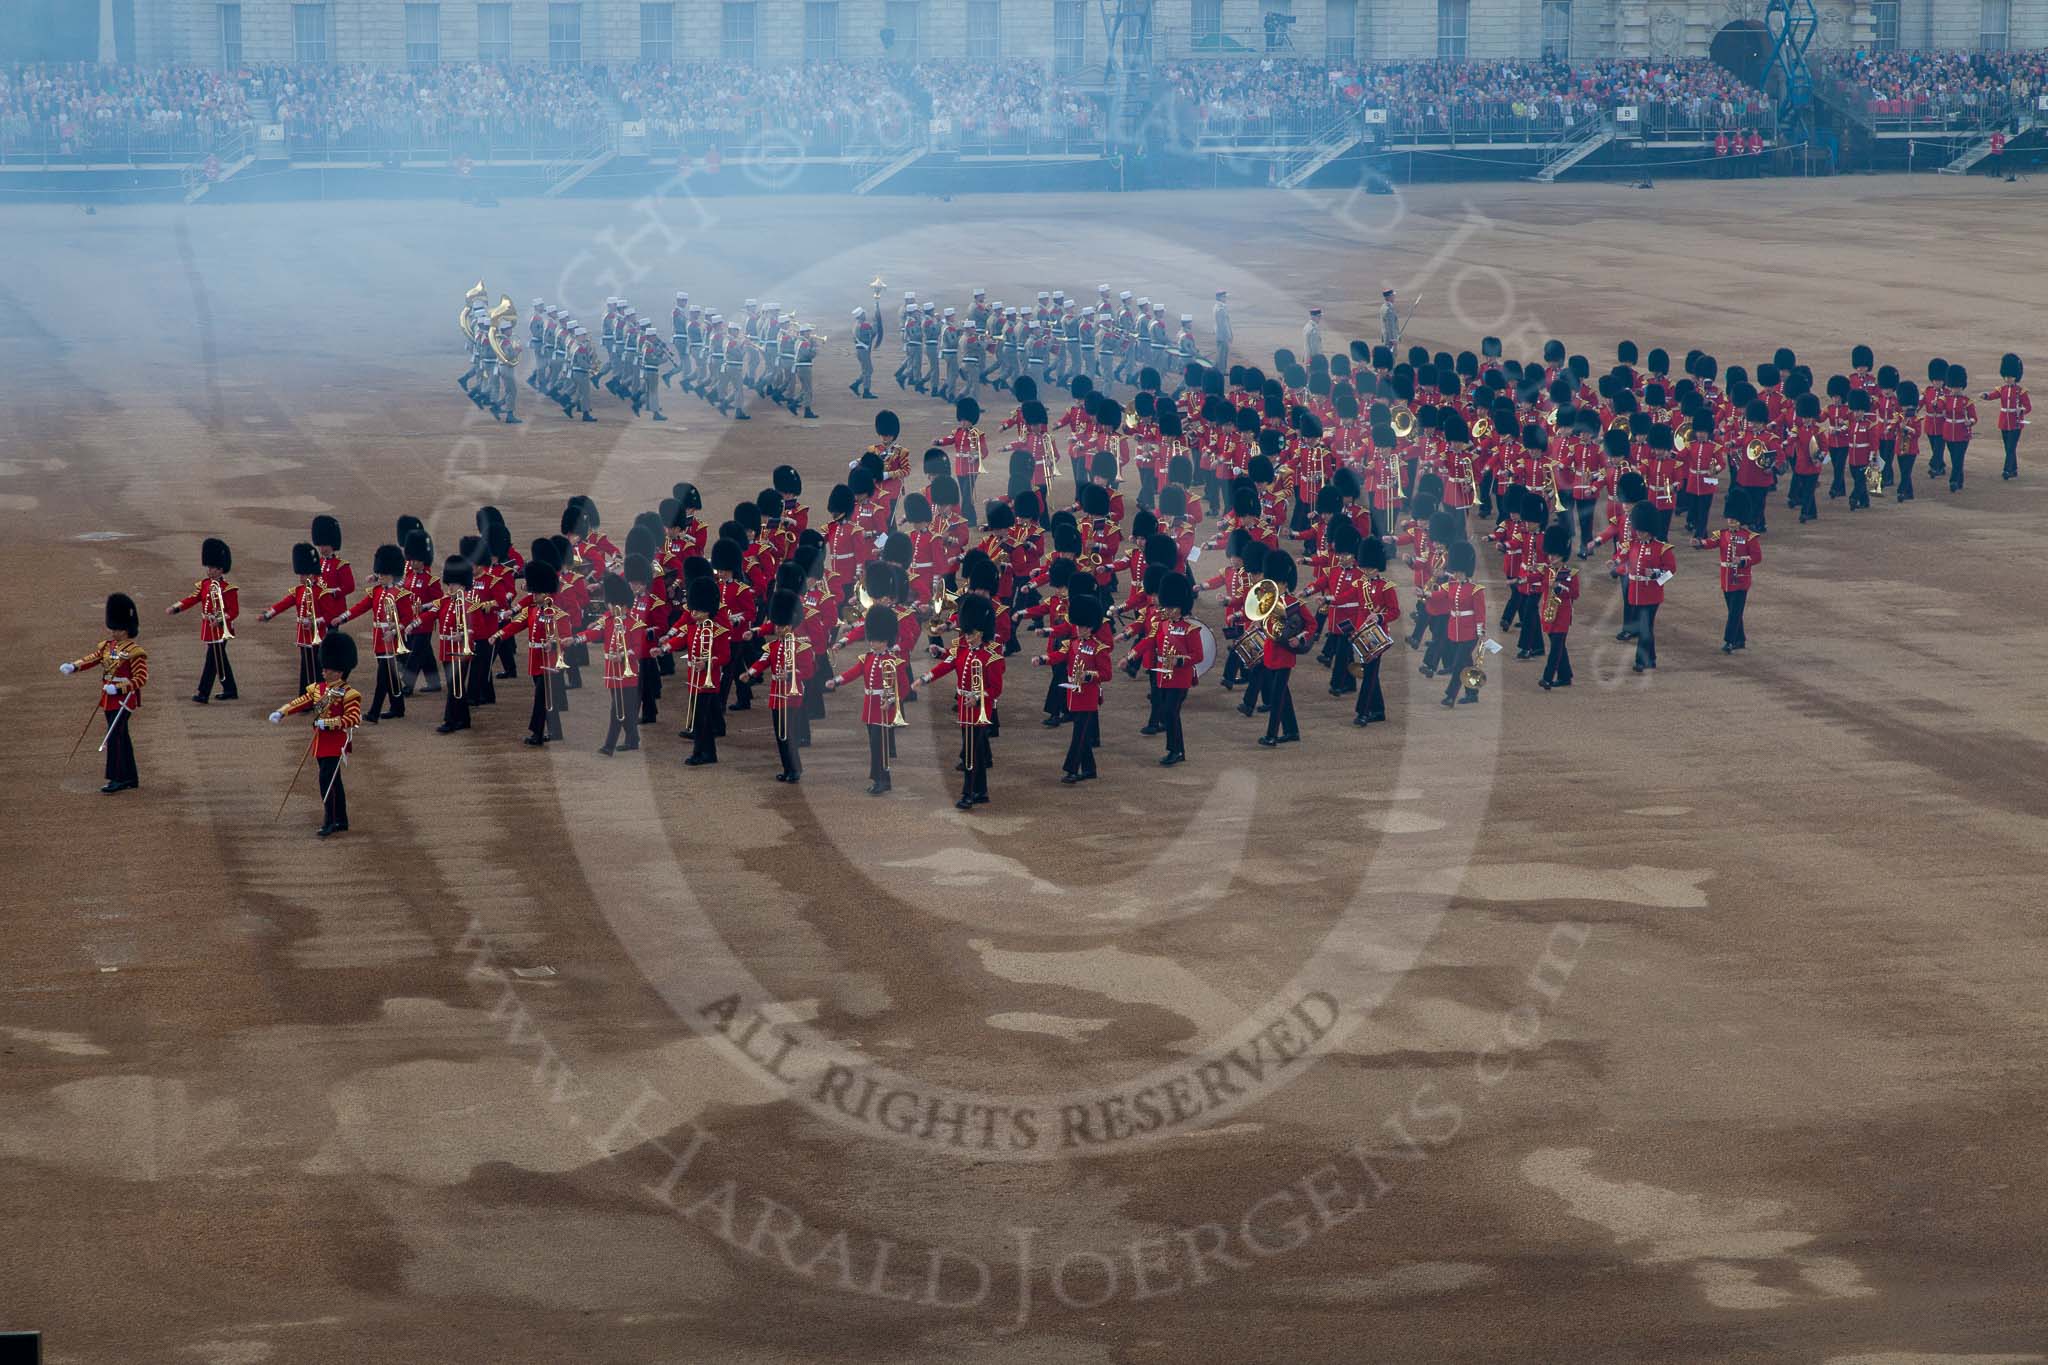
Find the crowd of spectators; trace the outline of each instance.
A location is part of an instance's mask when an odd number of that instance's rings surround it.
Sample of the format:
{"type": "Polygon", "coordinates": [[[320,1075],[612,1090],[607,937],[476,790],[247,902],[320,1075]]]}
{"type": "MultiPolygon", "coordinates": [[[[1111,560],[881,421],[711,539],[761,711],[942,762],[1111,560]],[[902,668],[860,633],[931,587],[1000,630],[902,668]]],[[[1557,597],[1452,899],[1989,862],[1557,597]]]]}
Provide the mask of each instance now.
{"type": "Polygon", "coordinates": [[[1363,108],[1386,109],[1390,133],[1419,135],[1457,132],[1558,131],[1622,105],[1637,106],[1642,123],[1658,127],[1714,129],[1756,126],[1769,112],[1764,96],[1715,64],[1702,60],[1628,61],[1575,65],[1542,60],[1384,62],[1361,65],[1295,60],[1265,60],[1248,62],[1188,62],[1166,66],[1161,73],[1178,118],[1191,119],[1198,137],[1309,132],[1317,121],[1363,108]]]}
{"type": "Polygon", "coordinates": [[[250,114],[240,82],[219,71],[190,68],[141,68],[79,63],[0,66],[0,150],[10,146],[47,146],[80,156],[120,154],[131,146],[168,151],[208,146],[220,131],[245,124],[250,114]]]}
{"type": "Polygon", "coordinates": [[[1973,122],[2004,117],[2008,112],[2029,106],[2035,97],[2048,90],[2048,51],[1918,51],[1832,53],[1819,64],[1819,77],[1836,83],[1844,97],[1861,102],[1874,118],[1973,122]]]}
{"type": "MultiPolygon", "coordinates": [[[[282,124],[293,148],[443,147],[476,138],[514,155],[518,145],[572,141],[616,118],[642,121],[652,146],[732,152],[767,144],[826,153],[893,145],[934,119],[957,145],[998,147],[1102,136],[1102,102],[1036,64],[927,61],[911,67],[847,62],[761,67],[732,63],[682,63],[625,68],[455,65],[413,70],[334,65],[216,70],[79,64],[0,67],[0,153],[27,145],[80,154],[129,142],[201,143],[262,113],[282,124]]],[[[1167,62],[1158,71],[1162,107],[1172,127],[1194,139],[1312,133],[1318,121],[1366,108],[1386,109],[1389,136],[1554,134],[1621,106],[1635,106],[1644,129],[1722,130],[1759,127],[1770,117],[1767,97],[1705,60],[1618,60],[1572,64],[1552,60],[1333,62],[1293,59],[1167,62]]],[[[2048,90],[2048,52],[1908,52],[1830,54],[1820,59],[1819,74],[1880,116],[1982,118],[2048,90]]]]}

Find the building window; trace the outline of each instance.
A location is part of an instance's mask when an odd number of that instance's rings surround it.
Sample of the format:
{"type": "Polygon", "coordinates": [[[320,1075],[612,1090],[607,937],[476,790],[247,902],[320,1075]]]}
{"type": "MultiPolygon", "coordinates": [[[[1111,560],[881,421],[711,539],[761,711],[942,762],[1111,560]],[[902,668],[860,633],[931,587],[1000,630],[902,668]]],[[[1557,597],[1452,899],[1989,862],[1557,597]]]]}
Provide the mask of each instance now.
{"type": "Polygon", "coordinates": [[[1466,59],[1469,0],[1438,0],[1438,35],[1437,56],[1441,59],[1462,61],[1466,59]]]}
{"type": "Polygon", "coordinates": [[[1356,55],[1356,0],[1327,0],[1325,19],[1325,55],[1330,59],[1351,61],[1356,55]]]}
{"type": "Polygon", "coordinates": [[[998,60],[1001,55],[1001,0],[968,0],[966,14],[966,57],[971,60],[998,60]]]}
{"type": "Polygon", "coordinates": [[[1883,51],[1897,50],[1899,43],[1899,0],[1873,0],[1870,7],[1873,26],[1873,49],[1883,51]]]}
{"type": "Polygon", "coordinates": [[[217,6],[220,47],[220,60],[222,67],[231,70],[238,69],[242,63],[241,5],[237,4],[221,4],[217,6]]]}
{"type": "Polygon", "coordinates": [[[645,3],[640,6],[640,63],[654,65],[667,65],[672,63],[674,55],[674,5],[670,3],[645,3]]]}
{"type": "Polygon", "coordinates": [[[837,45],[839,24],[839,7],[835,0],[807,0],[804,9],[804,61],[811,63],[828,63],[838,59],[837,45]]]}
{"type": "Polygon", "coordinates": [[[756,5],[749,0],[742,2],[726,3],[723,7],[721,30],[721,59],[728,62],[750,63],[755,59],[756,5]]]}
{"type": "Polygon", "coordinates": [[[1571,55],[1571,0],[1543,0],[1542,11],[1541,54],[1544,58],[1568,63],[1571,55]]]}
{"type": "Polygon", "coordinates": [[[1984,50],[2004,50],[2008,47],[2009,31],[2009,0],[1982,0],[1980,31],[1980,47],[1984,50]]]}
{"type": "Polygon", "coordinates": [[[551,66],[575,66],[580,64],[581,3],[551,3],[548,8],[549,42],[549,62],[551,66]]]}
{"type": "Polygon", "coordinates": [[[1056,0],[1053,9],[1053,51],[1054,71],[1056,75],[1076,75],[1083,65],[1085,50],[1086,6],[1083,0],[1056,0]]]}
{"type": "Polygon", "coordinates": [[[1192,0],[1190,27],[1190,45],[1192,50],[1199,52],[1216,50],[1220,45],[1222,33],[1222,0],[1192,0]]]}
{"type": "Polygon", "coordinates": [[[920,59],[920,33],[922,4],[917,0],[887,0],[885,11],[885,23],[894,34],[894,43],[888,54],[890,60],[913,63],[920,59]]]}
{"type": "Polygon", "coordinates": [[[409,66],[416,68],[436,65],[439,60],[438,34],[439,30],[439,4],[406,4],[404,12],[407,62],[409,66]]]}
{"type": "Polygon", "coordinates": [[[507,64],[512,60],[511,26],[511,7],[509,3],[486,3],[477,5],[478,59],[481,63],[507,64]]]}
{"type": "Polygon", "coordinates": [[[326,4],[294,4],[293,8],[293,24],[295,61],[301,65],[323,65],[329,60],[328,29],[328,10],[326,4]]]}

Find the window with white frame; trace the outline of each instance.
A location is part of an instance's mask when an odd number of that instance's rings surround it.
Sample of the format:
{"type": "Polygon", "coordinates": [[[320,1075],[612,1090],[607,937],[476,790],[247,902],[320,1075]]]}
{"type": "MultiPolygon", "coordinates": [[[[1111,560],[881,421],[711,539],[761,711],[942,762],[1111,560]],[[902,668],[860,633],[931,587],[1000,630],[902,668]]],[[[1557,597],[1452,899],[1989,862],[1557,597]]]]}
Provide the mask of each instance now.
{"type": "Polygon", "coordinates": [[[1463,61],[1466,57],[1469,10],[1469,0],[1438,0],[1438,35],[1437,54],[1440,59],[1463,61]]]}
{"type": "Polygon", "coordinates": [[[240,68],[242,61],[241,5],[237,4],[217,4],[220,60],[222,67],[231,70],[240,68]]]}
{"type": "Polygon", "coordinates": [[[439,62],[439,5],[435,3],[413,4],[405,4],[404,13],[407,61],[409,66],[417,68],[432,66],[439,62]]]}
{"type": "Polygon", "coordinates": [[[482,3],[477,6],[478,62],[488,64],[506,64],[512,60],[511,22],[511,5],[507,3],[482,3]]]}
{"type": "Polygon", "coordinates": [[[2009,0],[1981,0],[1980,48],[1987,51],[2004,50],[2009,46],[2009,29],[2010,11],[2009,0]]]}
{"type": "Polygon", "coordinates": [[[724,5],[721,22],[721,58],[727,62],[750,63],[754,60],[756,32],[756,5],[749,0],[733,0],[724,5]]]}
{"type": "Polygon", "coordinates": [[[1325,55],[1331,59],[1348,61],[1356,57],[1356,46],[1357,0],[1326,0],[1325,29],[1325,55]]]}
{"type": "Polygon", "coordinates": [[[919,0],[887,0],[885,11],[885,23],[894,33],[894,45],[888,54],[892,61],[915,63],[921,56],[920,39],[922,5],[919,0]]]}
{"type": "Polygon", "coordinates": [[[839,6],[836,0],[807,0],[804,9],[804,61],[814,63],[826,63],[836,61],[838,56],[839,6]]]}
{"type": "Polygon", "coordinates": [[[966,56],[971,60],[997,61],[1001,56],[1001,25],[1002,17],[1000,0],[968,0],[966,11],[966,56]]]}
{"type": "Polygon", "coordinates": [[[548,8],[549,64],[559,67],[580,65],[581,3],[551,3],[548,8]]]}
{"type": "Polygon", "coordinates": [[[1571,0],[1543,0],[1541,15],[1541,55],[1545,58],[1561,61],[1569,61],[1571,54],[1571,0]]]}
{"type": "Polygon", "coordinates": [[[673,3],[643,3],[640,7],[640,61],[644,64],[665,66],[673,62],[675,28],[674,7],[673,3]]]}
{"type": "Polygon", "coordinates": [[[1213,51],[1218,47],[1222,33],[1222,0],[1192,0],[1190,23],[1190,38],[1191,48],[1196,51],[1213,51]]]}
{"type": "Polygon", "coordinates": [[[1873,28],[1872,50],[1887,51],[1897,50],[1899,44],[1899,0],[1871,0],[1870,10],[1873,28]]]}
{"type": "Polygon", "coordinates": [[[324,4],[295,4],[292,8],[295,62],[301,65],[323,65],[329,61],[328,22],[328,6],[324,4]]]}
{"type": "Polygon", "coordinates": [[[1083,0],[1055,0],[1053,11],[1053,57],[1055,75],[1074,75],[1080,71],[1085,58],[1086,6],[1083,0]]]}

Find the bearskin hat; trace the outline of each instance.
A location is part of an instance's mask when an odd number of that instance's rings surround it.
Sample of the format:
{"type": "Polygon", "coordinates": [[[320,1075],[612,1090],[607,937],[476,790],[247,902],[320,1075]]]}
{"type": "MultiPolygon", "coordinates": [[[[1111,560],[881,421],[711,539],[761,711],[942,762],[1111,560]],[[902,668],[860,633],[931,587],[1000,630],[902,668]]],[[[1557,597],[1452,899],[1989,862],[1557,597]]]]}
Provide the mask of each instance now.
{"type": "MultiPolygon", "coordinates": [[[[987,598],[978,596],[968,596],[960,599],[957,605],[958,622],[963,634],[993,637],[997,626],[997,615],[995,604],[987,598]]],[[[873,623],[871,618],[869,624],[871,629],[873,623]]]]}
{"type": "Polygon", "coordinates": [[[1010,384],[1012,396],[1020,402],[1034,401],[1038,398],[1037,383],[1028,376],[1020,376],[1010,384]]]}
{"type": "Polygon", "coordinates": [[[409,534],[404,543],[403,552],[405,560],[415,563],[431,564],[435,558],[431,538],[424,529],[416,529],[409,534]]]}
{"type": "Polygon", "coordinates": [[[855,508],[856,498],[849,485],[842,483],[834,486],[828,495],[827,504],[828,514],[834,518],[842,518],[851,514],[855,508]]]}
{"type": "Polygon", "coordinates": [[[1015,526],[1018,519],[1015,510],[1011,505],[1002,503],[992,503],[986,510],[983,518],[985,529],[992,532],[1008,530],[1015,526]]]}
{"type": "Polygon", "coordinates": [[[1000,571],[991,559],[983,552],[972,551],[962,559],[960,577],[970,592],[994,595],[1000,584],[1000,571]]]}
{"type": "Polygon", "coordinates": [[[1635,503],[1630,509],[1629,522],[1631,530],[1639,535],[1653,536],[1657,533],[1660,514],[1654,504],[1646,500],[1635,503]]]}
{"type": "Polygon", "coordinates": [[[1037,522],[1044,513],[1039,496],[1035,490],[1027,487],[1011,499],[1010,507],[1016,522],[1037,522]]]}
{"type": "Polygon", "coordinates": [[[2015,353],[2005,353],[2000,360],[1999,375],[2009,381],[2018,382],[2023,376],[2024,371],[2022,359],[2015,353]]]}
{"type": "Polygon", "coordinates": [[[1470,575],[1475,571],[1477,559],[1475,547],[1468,541],[1451,542],[1447,547],[1445,565],[1449,572],[1470,575]]]}
{"type": "Polygon", "coordinates": [[[1079,528],[1065,512],[1055,517],[1051,530],[1051,539],[1054,552],[1059,555],[1078,556],[1083,551],[1083,541],[1079,528]]]}
{"type": "Polygon", "coordinates": [[[620,607],[631,605],[633,594],[627,581],[621,574],[609,573],[604,576],[602,583],[603,600],[607,607],[620,607]]]}
{"type": "Polygon", "coordinates": [[[1159,580],[1158,599],[1162,608],[1179,610],[1183,612],[1193,611],[1195,593],[1193,579],[1185,574],[1168,570],[1159,580]]]}
{"type": "Polygon", "coordinates": [[[1943,358],[1935,358],[1928,361],[1927,372],[1927,379],[1930,384],[1943,384],[1947,382],[1948,363],[1943,358]]]}
{"type": "Polygon", "coordinates": [[[346,633],[337,631],[328,634],[323,640],[320,647],[320,664],[323,671],[337,672],[346,678],[357,665],[359,652],[355,640],[346,633]]]}
{"type": "Polygon", "coordinates": [[[292,567],[294,574],[303,577],[319,574],[320,569],[320,556],[313,545],[305,542],[298,542],[292,548],[292,567]]]}
{"type": "Polygon", "coordinates": [[[632,553],[627,553],[622,560],[621,574],[629,586],[643,589],[652,583],[654,576],[653,559],[649,556],[632,553]]]}
{"type": "Polygon", "coordinates": [[[457,554],[472,564],[487,562],[488,554],[483,538],[476,536],[463,536],[458,539],[457,554]]]}
{"type": "Polygon", "coordinates": [[[1101,625],[1105,615],[1104,602],[1092,592],[1072,591],[1069,596],[1067,608],[1067,619],[1084,634],[1092,632],[1101,625]]]}
{"type": "Polygon", "coordinates": [[[1060,590],[1066,588],[1070,580],[1074,577],[1076,566],[1073,559],[1061,555],[1053,559],[1047,566],[1047,583],[1053,590],[1060,590]]]}
{"type": "Polygon", "coordinates": [[[1852,347],[1851,363],[1853,369],[1870,369],[1874,364],[1874,353],[1871,347],[1866,344],[1858,344],[1852,347]]]}
{"type": "Polygon", "coordinates": [[[556,565],[548,560],[536,557],[526,564],[524,579],[527,592],[534,594],[548,594],[559,590],[559,571],[556,565]]]}
{"type": "Polygon", "coordinates": [[[685,604],[688,610],[701,614],[710,614],[717,611],[721,603],[721,595],[716,579],[708,575],[690,576],[686,574],[685,595],[685,604]]]}
{"type": "Polygon", "coordinates": [[[1262,569],[1263,576],[1290,590],[1297,586],[1299,576],[1298,567],[1292,555],[1284,550],[1268,548],[1262,569]]]}
{"type": "Polygon", "coordinates": [[[1642,475],[1634,471],[1623,473],[1618,482],[1617,491],[1623,502],[1632,504],[1642,502],[1647,496],[1647,485],[1642,475]]]}
{"type": "Polygon", "coordinates": [[[559,554],[552,538],[542,537],[530,542],[528,560],[552,563],[559,568],[563,562],[563,557],[559,554]]]}
{"type": "Polygon", "coordinates": [[[742,569],[744,558],[744,549],[738,540],[722,537],[711,545],[710,558],[714,571],[738,575],[742,569]]]}
{"type": "Polygon", "coordinates": [[[778,590],[771,595],[768,606],[768,617],[771,624],[777,628],[792,627],[799,621],[802,613],[802,599],[798,591],[778,590]]]}
{"type": "Polygon", "coordinates": [[[1572,529],[1568,524],[1560,523],[1546,527],[1543,535],[1542,550],[1546,557],[1566,557],[1569,553],[1572,541],[1572,529]]]}
{"type": "Polygon", "coordinates": [[[1334,554],[1354,557],[1360,549],[1361,538],[1356,525],[1347,517],[1338,516],[1332,519],[1328,526],[1329,545],[1334,554]]]}
{"type": "Polygon", "coordinates": [[[957,507],[961,499],[957,481],[949,474],[941,474],[931,480],[928,491],[929,499],[935,507],[957,507]]]}
{"type": "Polygon", "coordinates": [[[875,433],[885,440],[894,441],[901,433],[901,422],[897,414],[888,409],[881,409],[874,415],[873,424],[875,433]]]}
{"type": "Polygon", "coordinates": [[[1650,374],[1661,376],[1668,375],[1670,370],[1670,357],[1665,349],[1659,347],[1650,349],[1644,366],[1650,374]]]}
{"type": "Polygon", "coordinates": [[[587,536],[592,528],[587,511],[579,501],[572,499],[562,512],[560,520],[561,534],[568,536],[587,536]]]}
{"type": "Polygon", "coordinates": [[[1234,485],[1231,492],[1230,510],[1234,516],[1246,519],[1256,517],[1260,510],[1260,499],[1256,488],[1249,483],[1239,482],[1234,485]]]}
{"type": "Polygon", "coordinates": [[[1620,429],[1608,429],[1602,436],[1603,451],[1609,459],[1617,460],[1626,459],[1629,453],[1630,442],[1628,432],[1620,429]]]}
{"type": "Polygon", "coordinates": [[[330,515],[320,515],[312,519],[309,535],[311,541],[315,546],[338,550],[342,545],[341,529],[338,519],[330,515]]]}
{"type": "Polygon", "coordinates": [[[956,402],[955,407],[956,421],[971,425],[980,422],[982,413],[979,403],[973,397],[963,397],[956,402]]]}
{"type": "Polygon", "coordinates": [[[1969,381],[1965,367],[1959,364],[1952,364],[1948,366],[1946,382],[1951,389],[1961,389],[1966,387],[1969,381]]]}
{"type": "Polygon", "coordinates": [[[1911,410],[1918,408],[1921,396],[1919,386],[1912,381],[1908,380],[1900,383],[1897,390],[1897,399],[1902,409],[1911,410]]]}
{"type": "Polygon", "coordinates": [[[1044,427],[1048,425],[1049,415],[1043,403],[1033,399],[1020,404],[1022,421],[1028,427],[1044,427]]]}
{"type": "Polygon", "coordinates": [[[474,571],[469,559],[460,554],[449,556],[444,560],[440,579],[445,585],[467,588],[473,585],[474,571]]]}
{"type": "Polygon", "coordinates": [[[372,572],[377,575],[393,578],[402,577],[405,571],[405,553],[399,546],[394,544],[384,544],[377,547],[373,554],[372,572]]]}
{"type": "Polygon", "coordinates": [[[127,594],[113,593],[105,601],[105,626],[108,631],[133,636],[139,634],[139,611],[133,600],[127,594]]]}
{"type": "MultiPolygon", "coordinates": [[[[678,504],[680,511],[687,512],[701,510],[703,505],[700,492],[692,482],[678,482],[673,486],[672,495],[678,504]]],[[[678,520],[677,525],[683,524],[678,520]]]]}
{"type": "Polygon", "coordinates": [[[230,547],[223,539],[209,537],[201,542],[201,567],[226,573],[231,567],[232,559],[230,547]]]}

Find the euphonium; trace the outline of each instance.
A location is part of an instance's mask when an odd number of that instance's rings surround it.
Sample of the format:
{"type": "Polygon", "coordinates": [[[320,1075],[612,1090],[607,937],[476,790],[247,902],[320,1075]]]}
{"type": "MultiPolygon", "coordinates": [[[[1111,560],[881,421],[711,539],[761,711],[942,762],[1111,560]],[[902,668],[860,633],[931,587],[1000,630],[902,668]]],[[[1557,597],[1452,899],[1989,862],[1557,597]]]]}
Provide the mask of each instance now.
{"type": "Polygon", "coordinates": [[[1405,440],[1412,436],[1417,427],[1417,419],[1411,410],[1403,408],[1395,411],[1390,417],[1390,426],[1397,438],[1405,440]]]}
{"type": "Polygon", "coordinates": [[[1673,431],[1673,448],[1675,452],[1682,454],[1688,450],[1693,439],[1693,427],[1689,419],[1673,431]]]}
{"type": "Polygon", "coordinates": [[[1747,445],[1745,453],[1748,459],[1760,466],[1765,465],[1769,462],[1768,457],[1769,453],[1766,444],[1760,439],[1752,439],[1747,445]]]}
{"type": "Polygon", "coordinates": [[[1487,680],[1486,672],[1475,663],[1464,668],[1459,675],[1459,685],[1465,690],[1476,694],[1487,680]]]}
{"type": "MultiPolygon", "coordinates": [[[[1475,440],[1483,440],[1493,435],[1493,424],[1489,415],[1481,415],[1471,425],[1471,437],[1475,440]]],[[[1397,429],[1397,435],[1401,433],[1397,429]]]]}

